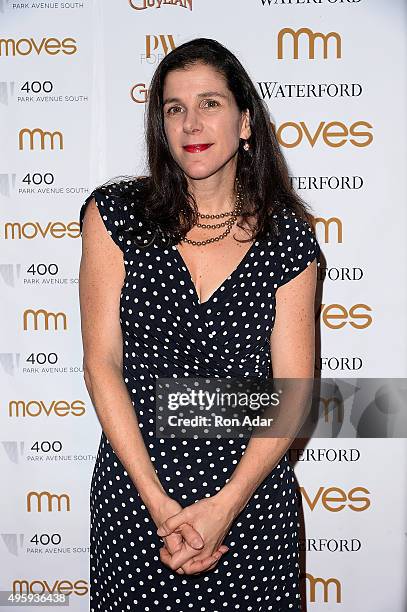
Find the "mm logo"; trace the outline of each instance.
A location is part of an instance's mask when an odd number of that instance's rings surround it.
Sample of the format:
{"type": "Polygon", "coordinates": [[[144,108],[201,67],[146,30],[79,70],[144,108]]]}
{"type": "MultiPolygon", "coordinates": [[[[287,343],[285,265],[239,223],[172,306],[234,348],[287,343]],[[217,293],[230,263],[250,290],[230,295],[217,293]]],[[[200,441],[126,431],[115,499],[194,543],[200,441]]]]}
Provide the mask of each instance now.
{"type": "Polygon", "coordinates": [[[65,313],[61,312],[56,313],[48,311],[44,309],[32,310],[34,309],[26,309],[23,314],[23,327],[26,332],[29,328],[29,322],[32,321],[34,331],[42,330],[49,331],[51,328],[50,322],[52,322],[52,330],[56,331],[62,326],[65,331],[67,328],[67,317],[65,313]]]}
{"type": "Polygon", "coordinates": [[[145,56],[141,55],[142,59],[151,59],[156,57],[154,52],[158,51],[157,56],[160,57],[165,56],[172,50],[176,48],[174,41],[173,35],[167,35],[162,34],[158,35],[146,35],[145,48],[145,56]]]}
{"type": "Polygon", "coordinates": [[[338,217],[323,218],[321,217],[314,217],[315,227],[322,225],[323,229],[324,239],[325,244],[333,243],[334,239],[332,232],[331,226],[335,230],[336,238],[335,243],[342,244],[343,242],[343,224],[342,220],[338,217]]]}
{"type": "Polygon", "coordinates": [[[336,32],[330,32],[326,34],[319,32],[313,32],[310,28],[303,27],[296,31],[291,28],[284,28],[278,32],[277,43],[277,59],[284,59],[284,38],[289,38],[289,40],[293,42],[293,59],[299,59],[299,46],[300,36],[303,35],[307,44],[309,59],[315,59],[315,44],[317,39],[323,41],[323,58],[328,59],[328,50],[329,40],[332,39],[331,49],[333,48],[336,52],[336,58],[339,59],[342,57],[342,49],[341,36],[336,32]]]}
{"type": "Polygon", "coordinates": [[[30,150],[37,149],[43,150],[46,148],[53,150],[56,148],[55,144],[58,144],[58,149],[62,150],[64,148],[63,143],[63,134],[59,131],[51,132],[45,131],[40,128],[28,129],[30,128],[22,128],[19,133],[19,150],[23,150],[25,148],[24,144],[25,144],[24,136],[27,135],[29,139],[28,143],[30,150]]]}
{"type": "Polygon", "coordinates": [[[56,511],[61,512],[63,503],[65,511],[71,511],[70,496],[66,493],[58,495],[47,491],[38,492],[34,491],[30,491],[27,495],[27,511],[32,513],[32,498],[36,504],[36,510],[39,512],[43,512],[45,503],[45,510],[52,513],[54,510],[54,501],[56,504],[56,511]]]}
{"type": "Polygon", "coordinates": [[[332,416],[332,422],[335,414],[337,423],[344,423],[344,404],[343,400],[336,397],[321,397],[320,395],[318,406],[318,418],[319,416],[319,406],[322,405],[322,411],[324,418],[325,423],[330,422],[330,413],[332,416]]]}
{"type": "Polygon", "coordinates": [[[61,132],[48,132],[39,128],[35,128],[31,130],[28,128],[24,128],[19,131],[18,138],[18,147],[21,152],[24,148],[24,136],[27,135],[29,139],[28,143],[29,143],[31,151],[38,148],[43,151],[45,148],[49,148],[53,151],[55,148],[55,141],[56,141],[60,150],[64,148],[64,140],[61,132]],[[38,137],[34,140],[36,135],[38,137]],[[46,146],[46,144],[51,146],[46,146]]]}
{"type": "Polygon", "coordinates": [[[332,584],[333,595],[336,603],[342,603],[342,590],[340,581],[336,578],[333,577],[325,579],[321,577],[315,577],[308,573],[305,573],[305,577],[307,581],[309,588],[309,601],[315,604],[316,600],[316,595],[317,585],[321,585],[323,589],[323,602],[328,603],[330,598],[329,597],[329,588],[332,584]]]}

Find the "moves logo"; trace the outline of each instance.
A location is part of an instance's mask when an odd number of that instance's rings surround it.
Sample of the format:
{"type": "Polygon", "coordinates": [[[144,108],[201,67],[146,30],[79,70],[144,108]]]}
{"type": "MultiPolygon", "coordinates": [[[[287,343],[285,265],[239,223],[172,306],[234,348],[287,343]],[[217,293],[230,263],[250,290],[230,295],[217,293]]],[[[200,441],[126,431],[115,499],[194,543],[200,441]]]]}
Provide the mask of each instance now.
{"type": "Polygon", "coordinates": [[[362,486],[352,488],[348,493],[343,489],[339,487],[333,486],[326,488],[321,485],[314,496],[309,496],[307,490],[303,487],[299,487],[303,502],[307,504],[308,508],[312,511],[316,508],[317,504],[329,512],[339,512],[347,508],[356,512],[361,512],[366,510],[370,507],[371,503],[370,499],[366,496],[358,495],[359,492],[367,495],[371,492],[362,486]]]}
{"type": "Polygon", "coordinates": [[[80,235],[80,229],[78,221],[73,221],[67,224],[60,221],[49,221],[45,226],[37,221],[27,221],[25,222],[6,222],[4,225],[4,239],[8,240],[23,239],[31,240],[38,237],[46,238],[48,236],[55,239],[60,239],[65,237],[74,238],[78,238],[80,235]]]}
{"type": "Polygon", "coordinates": [[[144,10],[150,8],[154,8],[159,9],[163,6],[168,5],[172,6],[176,6],[188,9],[192,11],[192,0],[129,0],[130,7],[136,10],[144,10]]]}
{"type": "Polygon", "coordinates": [[[288,38],[292,45],[292,59],[299,59],[299,50],[300,36],[302,36],[307,50],[309,59],[315,59],[315,51],[316,41],[322,41],[323,55],[324,60],[328,58],[329,42],[332,39],[331,50],[333,50],[337,59],[342,58],[342,45],[341,36],[336,32],[330,32],[326,34],[319,32],[314,32],[306,26],[297,30],[290,28],[284,28],[278,32],[277,41],[277,59],[284,59],[284,39],[288,38]]]}
{"type": "Polygon", "coordinates": [[[55,149],[55,140],[58,145],[58,149],[61,150],[64,148],[63,143],[63,134],[59,131],[51,132],[38,128],[31,129],[27,128],[22,128],[19,133],[19,150],[23,150],[25,147],[24,135],[28,135],[29,139],[28,143],[30,150],[37,149],[43,150],[46,148],[55,149]]]}
{"type": "Polygon", "coordinates": [[[80,400],[75,400],[71,403],[65,400],[53,400],[48,407],[43,400],[30,400],[26,402],[22,400],[9,400],[9,417],[36,417],[44,415],[49,417],[51,414],[58,417],[65,417],[70,414],[73,416],[83,416],[85,413],[85,409],[84,402],[80,400]]]}
{"type": "Polygon", "coordinates": [[[0,38],[0,57],[8,57],[36,55],[44,54],[53,56],[61,54],[72,55],[77,52],[76,40],[73,38],[65,38],[61,40],[53,37],[43,37],[41,41],[36,41],[32,38],[19,38],[21,39],[8,38],[10,39],[0,38]]]}
{"type": "Polygon", "coordinates": [[[12,584],[12,592],[22,594],[32,593],[35,594],[49,594],[62,593],[66,595],[73,595],[83,596],[88,594],[88,583],[84,580],[76,580],[75,582],[65,579],[58,579],[52,584],[48,584],[47,580],[43,579],[25,580],[27,579],[15,579],[12,584]]]}
{"type": "Polygon", "coordinates": [[[54,501],[56,504],[56,511],[61,512],[63,503],[64,507],[64,510],[69,512],[71,509],[70,496],[66,493],[60,494],[60,495],[46,491],[39,492],[35,491],[30,491],[27,495],[27,511],[32,513],[32,498],[36,503],[36,510],[40,513],[44,511],[53,512],[54,510],[54,501]]]}
{"type": "Polygon", "coordinates": [[[313,147],[318,143],[334,148],[341,147],[348,143],[359,148],[367,147],[373,142],[373,135],[369,130],[374,128],[369,122],[361,120],[353,123],[348,127],[346,124],[340,121],[334,121],[326,122],[321,120],[315,129],[310,128],[304,121],[294,122],[291,121],[282,123],[278,128],[272,121],[271,123],[279,144],[286,148],[294,148],[300,146],[303,141],[313,147]],[[359,128],[367,128],[366,131],[359,128]]]}
{"type": "Polygon", "coordinates": [[[372,325],[373,317],[366,312],[372,312],[372,308],[368,305],[363,303],[358,303],[348,307],[346,307],[341,304],[336,303],[330,304],[325,304],[321,303],[319,310],[319,313],[325,326],[333,330],[337,330],[349,325],[355,329],[366,329],[372,325]]]}

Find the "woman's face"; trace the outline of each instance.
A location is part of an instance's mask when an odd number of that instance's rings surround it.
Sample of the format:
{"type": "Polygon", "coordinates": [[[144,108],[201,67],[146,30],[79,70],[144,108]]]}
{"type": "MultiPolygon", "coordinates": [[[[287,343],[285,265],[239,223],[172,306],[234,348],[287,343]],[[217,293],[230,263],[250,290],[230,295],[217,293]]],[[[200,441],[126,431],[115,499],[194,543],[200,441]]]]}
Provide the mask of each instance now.
{"type": "Polygon", "coordinates": [[[175,70],[168,73],[165,79],[163,93],[163,104],[164,127],[170,151],[174,159],[188,177],[192,179],[204,179],[227,167],[236,163],[240,138],[247,139],[250,135],[249,117],[248,112],[240,113],[232,93],[228,88],[224,77],[211,66],[198,63],[186,69],[175,70]],[[195,145],[205,145],[200,148],[195,145]]]}

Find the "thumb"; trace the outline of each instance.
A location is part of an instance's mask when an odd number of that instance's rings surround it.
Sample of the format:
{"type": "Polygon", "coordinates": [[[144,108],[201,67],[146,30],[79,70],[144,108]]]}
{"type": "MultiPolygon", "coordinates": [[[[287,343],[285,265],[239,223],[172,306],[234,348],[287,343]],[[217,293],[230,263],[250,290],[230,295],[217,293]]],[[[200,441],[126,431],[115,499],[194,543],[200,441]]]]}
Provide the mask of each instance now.
{"type": "Polygon", "coordinates": [[[159,536],[167,536],[171,534],[175,529],[185,522],[184,514],[184,510],[181,511],[163,521],[156,533],[159,536]]]}
{"type": "Polygon", "coordinates": [[[183,523],[181,526],[181,533],[183,538],[192,548],[199,549],[204,546],[204,541],[202,537],[198,531],[191,525],[187,523],[183,523]]]}

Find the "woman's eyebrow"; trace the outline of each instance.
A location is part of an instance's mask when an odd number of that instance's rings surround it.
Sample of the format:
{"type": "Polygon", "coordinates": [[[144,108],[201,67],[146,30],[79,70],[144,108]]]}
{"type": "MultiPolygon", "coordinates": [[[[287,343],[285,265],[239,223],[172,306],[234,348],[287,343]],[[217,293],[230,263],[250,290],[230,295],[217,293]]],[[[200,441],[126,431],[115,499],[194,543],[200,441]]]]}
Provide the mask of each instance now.
{"type": "MultiPolygon", "coordinates": [[[[216,91],[206,91],[208,92],[204,92],[197,94],[197,97],[201,98],[202,97],[206,97],[217,96],[226,99],[229,97],[223,93],[216,91]]],[[[163,104],[178,102],[182,102],[181,98],[173,97],[172,98],[168,98],[164,100],[163,104]]]]}

